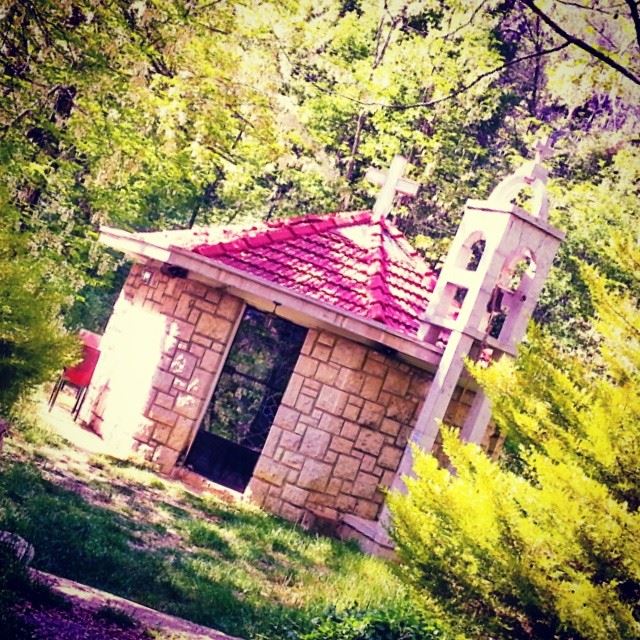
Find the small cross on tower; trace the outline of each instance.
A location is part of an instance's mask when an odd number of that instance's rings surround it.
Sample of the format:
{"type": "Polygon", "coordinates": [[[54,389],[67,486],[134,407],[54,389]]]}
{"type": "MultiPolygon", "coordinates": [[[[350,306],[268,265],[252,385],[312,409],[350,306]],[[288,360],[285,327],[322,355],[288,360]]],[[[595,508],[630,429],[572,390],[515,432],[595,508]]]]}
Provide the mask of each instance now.
{"type": "Polygon", "coordinates": [[[551,140],[550,136],[543,139],[538,139],[534,145],[535,156],[535,160],[534,160],[536,164],[543,164],[546,159],[552,157],[553,153],[553,148],[551,144],[551,140]]]}
{"type": "Polygon", "coordinates": [[[402,177],[408,161],[402,155],[397,155],[393,159],[389,171],[384,171],[374,168],[369,168],[366,173],[365,177],[370,181],[382,187],[377,197],[373,210],[374,214],[384,219],[392,210],[396,193],[401,193],[405,195],[415,196],[419,188],[420,184],[412,180],[402,177]]]}

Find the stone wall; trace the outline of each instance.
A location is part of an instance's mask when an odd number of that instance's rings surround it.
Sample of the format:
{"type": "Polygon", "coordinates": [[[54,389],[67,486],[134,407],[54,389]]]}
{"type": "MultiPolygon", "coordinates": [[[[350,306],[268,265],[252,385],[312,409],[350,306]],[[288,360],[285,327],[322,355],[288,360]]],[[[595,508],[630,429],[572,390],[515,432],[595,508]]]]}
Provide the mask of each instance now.
{"type": "Polygon", "coordinates": [[[376,519],[384,498],[380,488],[391,483],[414,425],[419,404],[426,394],[430,378],[427,373],[352,341],[324,331],[310,330],[250,484],[253,499],[266,509],[293,521],[300,521],[309,515],[335,522],[341,513],[351,513],[369,519],[376,519]]]}
{"type": "Polygon", "coordinates": [[[123,454],[134,450],[156,463],[161,471],[169,472],[191,439],[222,364],[222,359],[243,306],[240,299],[192,280],[170,277],[160,272],[160,265],[142,265],[134,264],[129,274],[101,343],[102,353],[82,416],[97,431],[116,445],[123,454]]]}

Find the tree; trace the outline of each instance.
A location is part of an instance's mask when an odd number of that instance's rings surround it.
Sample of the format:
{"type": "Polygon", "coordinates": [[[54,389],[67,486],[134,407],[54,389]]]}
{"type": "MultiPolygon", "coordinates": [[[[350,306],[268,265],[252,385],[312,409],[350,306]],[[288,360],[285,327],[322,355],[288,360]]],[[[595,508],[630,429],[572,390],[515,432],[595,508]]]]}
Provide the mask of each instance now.
{"type": "Polygon", "coordinates": [[[65,302],[64,288],[51,282],[47,263],[33,256],[25,242],[17,243],[10,222],[16,223],[17,217],[8,220],[7,209],[0,224],[0,414],[7,414],[19,398],[60,371],[60,367],[78,355],[78,343],[63,329],[59,313],[61,305],[65,302]]]}
{"type": "MultiPolygon", "coordinates": [[[[461,443],[453,430],[445,430],[444,447],[456,473],[438,467],[436,459],[423,453],[417,455],[415,478],[407,480],[408,494],[390,496],[394,537],[411,580],[442,603],[467,632],[509,638],[573,638],[606,639],[639,637],[638,600],[640,593],[640,479],[637,462],[640,445],[640,314],[637,297],[607,289],[606,280],[590,269],[583,270],[597,312],[600,349],[588,362],[564,354],[538,329],[534,330],[515,363],[504,360],[486,369],[472,369],[494,404],[494,418],[510,444],[500,463],[491,462],[477,446],[461,443]]],[[[637,275],[640,253],[634,241],[624,241],[614,249],[626,261],[623,270],[637,275]]]]}

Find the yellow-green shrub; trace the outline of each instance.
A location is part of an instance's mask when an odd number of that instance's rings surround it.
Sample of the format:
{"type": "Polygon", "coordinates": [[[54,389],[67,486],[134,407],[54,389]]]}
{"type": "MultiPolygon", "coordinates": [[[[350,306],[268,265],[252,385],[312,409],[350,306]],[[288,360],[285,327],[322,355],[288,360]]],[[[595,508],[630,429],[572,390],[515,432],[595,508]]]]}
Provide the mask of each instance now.
{"type": "MultiPolygon", "coordinates": [[[[494,417],[512,445],[499,463],[491,462],[477,446],[460,442],[455,431],[444,429],[444,447],[457,473],[441,469],[433,457],[416,451],[415,478],[407,481],[408,494],[390,496],[395,538],[409,578],[444,605],[467,633],[483,637],[526,638],[618,639],[640,637],[638,601],[640,594],[640,488],[638,462],[640,450],[640,314],[636,300],[608,291],[605,282],[593,272],[585,271],[597,309],[600,347],[589,363],[561,354],[541,331],[533,329],[516,362],[503,361],[485,370],[474,368],[474,373],[494,403],[494,417]]],[[[638,263],[638,251],[628,243],[624,252],[638,263]]]]}

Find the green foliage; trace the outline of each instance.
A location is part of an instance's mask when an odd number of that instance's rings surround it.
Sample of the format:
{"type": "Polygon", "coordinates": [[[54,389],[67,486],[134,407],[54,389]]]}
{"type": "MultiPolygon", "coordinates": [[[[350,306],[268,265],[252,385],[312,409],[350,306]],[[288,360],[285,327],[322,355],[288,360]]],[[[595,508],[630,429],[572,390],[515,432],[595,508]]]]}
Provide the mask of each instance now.
{"type": "Polygon", "coordinates": [[[38,259],[30,252],[27,236],[16,236],[4,219],[0,225],[0,411],[5,413],[23,396],[36,385],[41,384],[59,371],[62,364],[71,361],[78,353],[77,343],[63,328],[59,315],[61,306],[65,299],[63,286],[49,273],[47,260],[38,259]]]}
{"type": "Polygon", "coordinates": [[[396,608],[378,609],[364,609],[352,608],[340,612],[332,610],[313,621],[314,631],[300,635],[298,640],[432,640],[453,637],[445,632],[441,624],[431,620],[408,602],[396,608]]]}
{"type": "MultiPolygon", "coordinates": [[[[586,362],[560,352],[551,339],[534,329],[515,363],[505,360],[487,369],[474,368],[474,373],[494,403],[494,417],[513,445],[501,464],[491,463],[476,446],[461,443],[454,431],[444,431],[445,449],[456,470],[455,476],[440,468],[433,457],[417,453],[416,478],[408,481],[408,496],[392,495],[390,502],[394,518],[394,535],[412,581],[443,603],[468,632],[515,638],[534,637],[608,639],[637,637],[639,632],[637,604],[640,586],[640,476],[636,465],[640,444],[640,314],[636,298],[608,290],[604,279],[586,267],[581,272],[598,315],[599,353],[586,362]]],[[[638,262],[638,248],[628,239],[611,251],[623,256],[621,268],[629,269],[638,262]]]]}
{"type": "Polygon", "coordinates": [[[17,432],[6,444],[0,468],[0,529],[12,530],[31,542],[36,550],[34,563],[37,568],[83,582],[172,614],[249,639],[293,638],[313,631],[316,621],[333,607],[339,611],[358,605],[371,612],[372,620],[388,618],[391,629],[401,626],[401,616],[412,596],[395,574],[394,567],[380,559],[364,556],[354,545],[303,532],[297,527],[246,504],[228,504],[210,496],[197,496],[184,491],[183,485],[166,480],[159,486],[155,474],[128,463],[103,456],[88,456],[70,448],[28,443],[17,432]]]}

